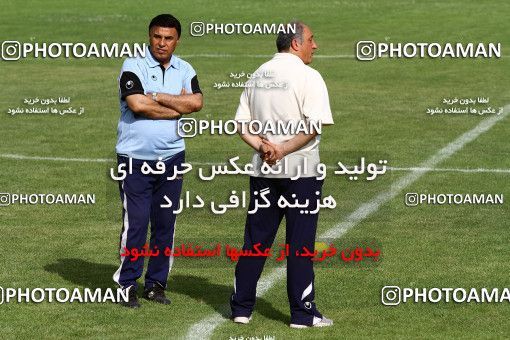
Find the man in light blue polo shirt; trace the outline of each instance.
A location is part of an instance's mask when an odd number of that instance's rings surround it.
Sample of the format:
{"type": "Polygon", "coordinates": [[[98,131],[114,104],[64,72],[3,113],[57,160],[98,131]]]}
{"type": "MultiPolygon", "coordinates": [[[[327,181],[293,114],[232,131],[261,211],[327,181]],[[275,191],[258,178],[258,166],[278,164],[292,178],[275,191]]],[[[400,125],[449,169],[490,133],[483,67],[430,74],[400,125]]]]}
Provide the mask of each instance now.
{"type": "MultiPolygon", "coordinates": [[[[120,193],[123,206],[123,224],[120,240],[120,253],[134,249],[141,252],[146,242],[148,225],[150,220],[151,230],[149,249],[159,251],[159,255],[150,257],[145,277],[144,298],[164,304],[171,303],[164,293],[173,257],[164,255],[164,249],[173,247],[176,215],[172,212],[178,210],[180,193],[182,188],[182,176],[174,176],[174,171],[181,170],[184,162],[184,141],[177,133],[179,118],[183,115],[198,111],[203,107],[202,95],[196,74],[191,65],[172,54],[179,42],[181,26],[178,20],[170,14],[164,14],[154,17],[149,26],[150,48],[147,48],[145,57],[130,58],[124,61],[119,79],[119,91],[121,116],[118,125],[118,138],[116,148],[119,164],[130,164],[130,170],[126,176],[119,184],[120,193]],[[161,204],[166,203],[165,196],[173,202],[172,209],[161,208],[161,204]],[[155,171],[148,173],[147,166],[155,171]],[[170,181],[166,177],[176,178],[170,181]]],[[[113,278],[123,289],[129,289],[129,300],[121,305],[134,308],[140,307],[137,297],[137,279],[142,276],[144,257],[121,256],[121,263],[113,278]]]]}

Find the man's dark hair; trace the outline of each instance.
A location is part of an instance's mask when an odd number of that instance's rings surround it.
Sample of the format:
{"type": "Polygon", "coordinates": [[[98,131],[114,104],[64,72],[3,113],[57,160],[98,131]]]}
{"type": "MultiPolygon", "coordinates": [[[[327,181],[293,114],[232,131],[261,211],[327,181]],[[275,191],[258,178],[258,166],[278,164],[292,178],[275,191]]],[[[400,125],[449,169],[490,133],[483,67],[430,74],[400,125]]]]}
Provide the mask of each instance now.
{"type": "Polygon", "coordinates": [[[149,31],[150,33],[151,28],[155,26],[162,27],[174,28],[177,30],[178,36],[179,38],[181,34],[181,25],[178,19],[173,16],[174,15],[168,14],[160,14],[152,19],[149,25],[149,31]]]}
{"type": "Polygon", "coordinates": [[[293,39],[297,39],[301,43],[303,43],[303,32],[305,24],[300,21],[294,20],[285,25],[286,29],[287,28],[285,32],[280,32],[277,37],[276,41],[276,45],[278,52],[288,51],[290,49],[291,43],[293,39]],[[289,28],[289,26],[295,28],[293,33],[289,28]]]}

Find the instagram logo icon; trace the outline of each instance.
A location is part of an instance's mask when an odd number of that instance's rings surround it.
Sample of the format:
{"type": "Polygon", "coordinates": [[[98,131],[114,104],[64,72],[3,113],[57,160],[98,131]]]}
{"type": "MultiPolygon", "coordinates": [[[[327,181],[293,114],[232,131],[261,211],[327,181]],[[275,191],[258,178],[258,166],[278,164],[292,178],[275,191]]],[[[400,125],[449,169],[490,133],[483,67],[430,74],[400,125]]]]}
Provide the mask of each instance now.
{"type": "Polygon", "coordinates": [[[381,293],[381,301],[383,305],[390,306],[395,306],[400,304],[401,300],[401,291],[400,287],[396,286],[386,286],[382,288],[381,293]]]}
{"type": "Polygon", "coordinates": [[[375,42],[371,41],[359,41],[356,45],[356,56],[358,60],[363,61],[367,61],[374,60],[376,56],[376,46],[375,42]]]}
{"type": "Polygon", "coordinates": [[[4,41],[1,46],[1,57],[2,59],[7,61],[16,60],[20,59],[21,55],[21,46],[20,42],[16,41],[4,41]]]}

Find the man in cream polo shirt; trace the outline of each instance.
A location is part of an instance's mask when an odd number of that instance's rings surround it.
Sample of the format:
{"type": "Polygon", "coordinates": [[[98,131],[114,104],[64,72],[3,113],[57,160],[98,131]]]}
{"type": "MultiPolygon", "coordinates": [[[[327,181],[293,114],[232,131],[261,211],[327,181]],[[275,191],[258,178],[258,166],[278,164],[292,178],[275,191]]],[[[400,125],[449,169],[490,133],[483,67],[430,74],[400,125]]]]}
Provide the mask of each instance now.
{"type": "MultiPolygon", "coordinates": [[[[270,189],[266,196],[270,203],[269,208],[260,208],[253,214],[247,214],[243,249],[247,250],[260,243],[260,250],[271,247],[282,218],[286,217],[286,242],[290,249],[287,259],[287,289],[291,315],[290,327],[298,328],[331,326],[333,322],[325,317],[317,310],[314,300],[314,280],[313,263],[309,258],[292,255],[306,247],[313,253],[317,228],[318,214],[303,214],[298,207],[279,208],[278,201],[281,196],[291,202],[297,199],[301,202],[308,199],[311,203],[307,210],[312,211],[316,209],[317,201],[320,197],[323,181],[317,179],[317,166],[320,162],[319,153],[320,137],[316,129],[291,133],[255,135],[245,128],[240,133],[242,139],[255,150],[253,158],[254,175],[250,177],[250,210],[254,210],[256,197],[262,190],[270,189]],[[275,162],[286,164],[285,172],[277,174],[265,174],[261,172],[264,161],[275,168],[275,162]],[[296,169],[301,166],[301,173],[296,169]]],[[[260,66],[251,78],[241,96],[235,119],[240,122],[258,121],[262,124],[282,122],[302,123],[306,126],[313,126],[309,122],[320,122],[322,126],[333,124],[327,88],[319,72],[308,66],[317,47],[310,28],[301,22],[292,22],[296,30],[278,34],[276,43],[278,51],[272,59],[260,66]]],[[[255,303],[257,282],[261,275],[266,257],[243,257],[239,259],[235,272],[234,290],[230,303],[234,322],[247,324],[250,320],[255,303]]]]}

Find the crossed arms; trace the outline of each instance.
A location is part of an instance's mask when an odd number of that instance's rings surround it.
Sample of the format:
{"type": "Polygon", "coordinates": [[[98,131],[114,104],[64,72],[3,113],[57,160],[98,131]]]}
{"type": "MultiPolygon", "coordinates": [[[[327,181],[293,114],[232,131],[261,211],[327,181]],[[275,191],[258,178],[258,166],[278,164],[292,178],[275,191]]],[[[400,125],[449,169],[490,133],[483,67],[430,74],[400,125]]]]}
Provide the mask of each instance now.
{"type": "Polygon", "coordinates": [[[158,120],[163,119],[179,119],[183,114],[187,114],[201,110],[203,103],[203,97],[201,93],[187,94],[183,88],[180,95],[173,95],[162,93],[157,94],[156,100],[153,100],[151,92],[145,95],[141,94],[134,94],[130,95],[125,98],[129,108],[135,113],[150,119],[158,120]]]}

